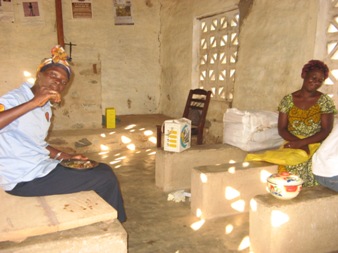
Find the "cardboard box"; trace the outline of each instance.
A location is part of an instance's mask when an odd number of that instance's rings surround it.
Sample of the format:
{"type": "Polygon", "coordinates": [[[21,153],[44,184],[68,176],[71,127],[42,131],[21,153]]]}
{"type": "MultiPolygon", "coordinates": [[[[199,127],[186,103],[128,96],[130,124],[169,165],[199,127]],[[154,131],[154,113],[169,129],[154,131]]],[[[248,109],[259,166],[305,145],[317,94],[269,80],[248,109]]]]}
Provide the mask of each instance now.
{"type": "Polygon", "coordinates": [[[116,126],[116,113],[115,108],[106,108],[105,112],[106,120],[106,128],[115,128],[116,126]]]}
{"type": "Polygon", "coordinates": [[[180,119],[168,120],[164,121],[164,150],[168,151],[177,152],[181,152],[191,147],[191,123],[190,119],[182,118],[180,119]]]}

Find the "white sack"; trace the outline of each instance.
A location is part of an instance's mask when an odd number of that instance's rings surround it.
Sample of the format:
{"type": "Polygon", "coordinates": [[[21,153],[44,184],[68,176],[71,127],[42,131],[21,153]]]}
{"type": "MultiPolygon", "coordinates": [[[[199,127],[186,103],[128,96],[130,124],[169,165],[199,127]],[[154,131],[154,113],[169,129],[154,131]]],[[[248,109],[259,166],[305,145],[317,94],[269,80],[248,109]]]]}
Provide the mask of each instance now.
{"type": "Polygon", "coordinates": [[[278,113],[276,112],[252,110],[253,111],[241,111],[235,108],[231,108],[226,111],[223,118],[224,126],[223,139],[223,143],[229,144],[238,147],[245,151],[257,151],[267,149],[273,149],[282,145],[283,139],[279,136],[277,127],[278,121],[278,113]]]}

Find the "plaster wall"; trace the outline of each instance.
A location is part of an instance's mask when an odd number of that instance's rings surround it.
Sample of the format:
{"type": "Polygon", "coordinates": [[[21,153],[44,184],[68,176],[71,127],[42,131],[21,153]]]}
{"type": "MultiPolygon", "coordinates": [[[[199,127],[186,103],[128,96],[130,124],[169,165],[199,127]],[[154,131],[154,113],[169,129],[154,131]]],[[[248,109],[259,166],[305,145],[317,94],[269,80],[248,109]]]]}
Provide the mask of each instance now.
{"type": "MultiPolygon", "coordinates": [[[[135,25],[117,27],[114,23],[114,9],[112,0],[92,1],[93,19],[72,19],[71,0],[62,0],[65,43],[74,42],[72,54],[75,76],[74,81],[67,92],[62,110],[56,111],[54,129],[71,129],[100,127],[102,115],[106,107],[115,107],[117,115],[162,113],[171,117],[181,117],[189,89],[197,87],[197,73],[196,20],[201,17],[215,14],[229,10],[239,5],[242,16],[242,23],[240,29],[240,41],[233,106],[242,109],[253,109],[276,110],[279,100],[286,94],[299,88],[301,84],[300,71],[304,63],[313,58],[315,47],[317,19],[320,0],[226,0],[184,0],[156,0],[132,1],[132,14],[135,25]],[[90,120],[84,116],[89,111],[93,114],[90,120]],[[251,6],[243,11],[242,6],[251,6]],[[76,124],[70,121],[76,118],[76,124]],[[94,96],[93,100],[88,98],[94,96]]],[[[39,22],[28,22],[22,16],[20,1],[14,1],[14,22],[0,22],[0,65],[0,94],[18,86],[26,79],[23,75],[24,69],[35,76],[35,69],[42,58],[49,57],[49,49],[57,43],[55,13],[55,0],[40,1],[41,15],[39,22]]],[[[212,102],[209,108],[208,119],[210,126],[208,135],[220,143],[223,138],[222,125],[223,114],[229,106],[224,102],[212,102]]]]}
{"type": "MultiPolygon", "coordinates": [[[[234,98],[232,106],[242,110],[255,109],[276,111],[279,101],[283,96],[300,88],[302,83],[300,76],[301,70],[304,64],[314,57],[319,0],[288,0],[282,1],[274,0],[204,1],[200,0],[180,1],[163,1],[161,15],[161,58],[162,72],[160,106],[162,113],[172,117],[181,117],[188,90],[196,87],[198,78],[197,74],[197,52],[196,47],[193,43],[193,32],[197,32],[194,24],[197,18],[223,12],[239,6],[242,20],[240,28],[238,61],[236,74],[234,98]]],[[[213,101],[210,106],[207,117],[210,124],[209,131],[207,136],[217,142],[222,142],[223,131],[222,127],[223,115],[228,107],[227,103],[213,101]]]]}
{"type": "Polygon", "coordinates": [[[297,1],[289,0],[282,1],[260,0],[254,0],[251,11],[242,25],[240,35],[240,45],[237,68],[234,101],[233,103],[234,107],[242,109],[251,109],[276,110],[279,102],[283,96],[300,88],[302,84],[302,80],[300,76],[303,65],[313,58],[315,49],[317,18],[319,7],[319,0],[301,0],[297,1]]]}
{"type": "MultiPolygon", "coordinates": [[[[132,1],[132,17],[135,25],[115,25],[113,0],[92,1],[92,9],[93,17],[89,19],[73,19],[71,7],[71,0],[62,0],[64,37],[66,43],[77,44],[72,49],[72,63],[75,75],[74,80],[64,97],[64,102],[61,108],[55,111],[54,129],[100,128],[102,121],[101,116],[107,107],[115,107],[117,115],[140,114],[152,114],[158,112],[158,107],[160,88],[159,42],[160,6],[158,0],[132,1]]],[[[58,43],[56,29],[55,0],[39,1],[40,9],[40,17],[29,19],[23,17],[21,1],[13,1],[14,20],[10,22],[1,22],[0,29],[0,60],[0,94],[17,87],[26,79],[22,72],[27,71],[35,77],[35,71],[42,58],[50,57],[50,49],[58,43]]],[[[67,45],[66,50],[69,54],[69,49],[67,45]]]]}

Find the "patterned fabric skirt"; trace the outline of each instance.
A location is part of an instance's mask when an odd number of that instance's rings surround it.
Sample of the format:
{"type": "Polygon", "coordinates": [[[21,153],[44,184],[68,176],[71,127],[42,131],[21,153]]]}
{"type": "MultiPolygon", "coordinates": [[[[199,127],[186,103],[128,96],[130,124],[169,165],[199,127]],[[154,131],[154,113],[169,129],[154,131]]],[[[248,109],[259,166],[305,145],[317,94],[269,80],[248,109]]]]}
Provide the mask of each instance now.
{"type": "Polygon", "coordinates": [[[316,181],[312,172],[312,159],[311,159],[306,162],[295,165],[288,165],[284,166],[280,165],[278,167],[278,173],[286,171],[292,174],[297,175],[304,181],[303,186],[304,187],[308,187],[318,185],[318,182],[316,181]]]}

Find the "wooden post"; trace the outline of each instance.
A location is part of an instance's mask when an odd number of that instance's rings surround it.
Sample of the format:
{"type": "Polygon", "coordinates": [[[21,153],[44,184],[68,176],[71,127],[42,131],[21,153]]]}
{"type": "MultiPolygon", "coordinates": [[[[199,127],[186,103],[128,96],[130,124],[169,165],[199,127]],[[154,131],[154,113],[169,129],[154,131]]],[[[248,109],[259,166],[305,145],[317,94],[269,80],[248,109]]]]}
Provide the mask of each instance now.
{"type": "Polygon", "coordinates": [[[62,46],[64,49],[65,45],[64,38],[63,25],[62,8],[62,0],[55,0],[56,18],[57,33],[58,45],[62,46]]]}

